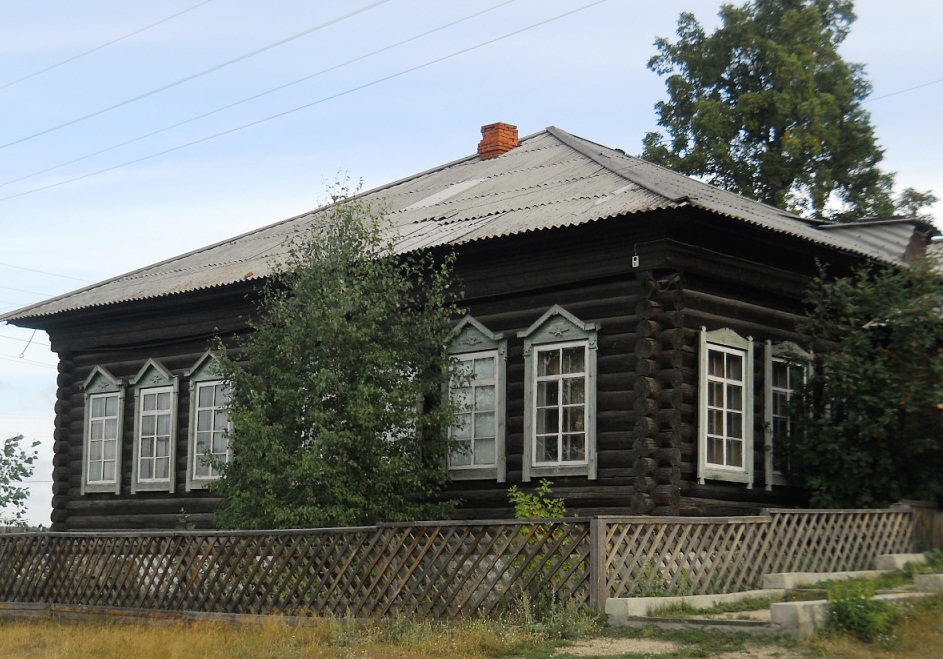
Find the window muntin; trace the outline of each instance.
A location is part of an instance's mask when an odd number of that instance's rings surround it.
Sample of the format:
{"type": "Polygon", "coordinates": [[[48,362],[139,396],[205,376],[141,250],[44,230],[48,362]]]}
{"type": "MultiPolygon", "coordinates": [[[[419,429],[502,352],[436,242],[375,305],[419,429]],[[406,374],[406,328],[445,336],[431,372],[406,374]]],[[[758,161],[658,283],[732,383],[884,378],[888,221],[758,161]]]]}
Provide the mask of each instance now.
{"type": "Polygon", "coordinates": [[[534,441],[532,458],[534,466],[561,464],[585,464],[587,456],[586,448],[587,354],[588,350],[586,342],[535,347],[535,362],[534,441]]]}
{"type": "Polygon", "coordinates": [[[707,405],[706,459],[708,464],[727,468],[744,469],[745,422],[744,407],[745,366],[746,358],[745,351],[716,345],[708,344],[707,405]]]}
{"type": "Polygon", "coordinates": [[[497,453],[498,351],[457,355],[460,362],[460,381],[450,386],[450,396],[458,408],[454,415],[450,433],[453,446],[449,456],[449,468],[454,469],[466,469],[486,466],[493,467],[496,463],[497,453]]]}
{"type": "Polygon", "coordinates": [[[95,485],[115,484],[117,480],[118,470],[118,452],[120,440],[120,395],[116,392],[103,394],[92,394],[88,399],[89,411],[87,433],[87,445],[86,482],[95,485]]]}
{"type": "Polygon", "coordinates": [[[768,384],[771,391],[770,425],[774,444],[788,437],[792,428],[790,413],[790,406],[793,395],[801,385],[805,377],[803,368],[782,358],[773,357],[771,363],[771,378],[768,384]]]}
{"type": "Polygon", "coordinates": [[[191,466],[193,478],[211,480],[221,476],[220,467],[228,462],[229,456],[228,440],[226,435],[229,425],[226,409],[229,402],[229,387],[224,381],[217,381],[196,382],[195,392],[196,399],[194,409],[194,447],[191,466]]]}
{"type": "Polygon", "coordinates": [[[164,482],[170,480],[171,471],[173,415],[173,387],[141,389],[139,393],[138,428],[137,477],[138,482],[164,482]]]}

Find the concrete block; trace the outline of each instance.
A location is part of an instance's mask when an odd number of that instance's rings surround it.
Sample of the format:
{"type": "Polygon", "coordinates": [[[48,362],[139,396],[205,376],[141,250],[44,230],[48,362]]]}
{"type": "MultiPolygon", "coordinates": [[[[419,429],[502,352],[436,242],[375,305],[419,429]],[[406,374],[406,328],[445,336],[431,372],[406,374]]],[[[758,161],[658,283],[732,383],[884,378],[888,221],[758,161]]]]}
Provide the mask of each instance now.
{"type": "Polygon", "coordinates": [[[783,633],[787,633],[799,639],[806,639],[812,636],[827,624],[828,616],[828,604],[826,600],[816,600],[814,601],[772,603],[770,610],[770,619],[773,626],[783,633]]]}
{"type": "Polygon", "coordinates": [[[924,574],[915,576],[915,585],[917,590],[928,593],[943,593],[943,574],[924,574]]]}
{"type": "Polygon", "coordinates": [[[862,578],[874,578],[881,575],[881,570],[871,571],[854,571],[823,573],[776,573],[763,575],[763,588],[771,588],[791,590],[803,585],[810,585],[826,581],[833,581],[862,578]]]}
{"type": "Polygon", "coordinates": [[[926,564],[926,557],[922,554],[890,554],[877,556],[875,560],[875,567],[879,570],[889,571],[890,570],[902,570],[907,563],[922,564],[926,564]]]}

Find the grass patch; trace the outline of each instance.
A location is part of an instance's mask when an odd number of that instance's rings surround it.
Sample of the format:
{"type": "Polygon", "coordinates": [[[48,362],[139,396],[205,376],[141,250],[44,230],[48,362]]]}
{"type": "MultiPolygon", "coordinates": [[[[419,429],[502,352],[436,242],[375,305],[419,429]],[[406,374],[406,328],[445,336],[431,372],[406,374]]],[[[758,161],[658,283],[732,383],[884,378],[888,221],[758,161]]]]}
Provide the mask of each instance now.
{"type": "Polygon", "coordinates": [[[782,597],[774,596],[766,597],[751,597],[729,602],[722,602],[709,607],[695,607],[684,602],[669,605],[651,612],[652,617],[676,617],[680,618],[693,616],[743,612],[769,608],[772,603],[782,601],[782,597]]]}

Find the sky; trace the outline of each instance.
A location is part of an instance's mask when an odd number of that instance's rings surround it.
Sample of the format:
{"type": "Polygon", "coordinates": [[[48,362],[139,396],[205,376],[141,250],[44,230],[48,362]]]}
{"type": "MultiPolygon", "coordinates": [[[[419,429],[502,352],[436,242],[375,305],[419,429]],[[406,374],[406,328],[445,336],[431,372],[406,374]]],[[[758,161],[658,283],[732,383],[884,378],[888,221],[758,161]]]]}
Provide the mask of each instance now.
{"type": "MultiPolygon", "coordinates": [[[[0,314],[310,210],[326,200],[326,188],[341,177],[371,188],[475,153],[482,125],[500,121],[517,125],[522,137],[551,126],[638,155],[646,132],[658,129],[654,103],[666,98],[664,81],[646,68],[656,37],[673,37],[680,12],[690,11],[710,30],[718,25],[716,0],[365,0],[166,0],[159,2],[104,0],[25,2],[0,2],[0,314]]],[[[860,0],[854,4],[858,18],[841,50],[846,61],[864,64],[874,90],[866,105],[885,153],[883,168],[896,172],[899,185],[943,194],[943,132],[939,128],[939,108],[943,107],[943,4],[937,0],[860,0]]],[[[38,463],[30,482],[29,523],[48,526],[51,507],[52,438],[57,359],[44,333],[0,324],[0,440],[19,434],[40,442],[38,463]]]]}

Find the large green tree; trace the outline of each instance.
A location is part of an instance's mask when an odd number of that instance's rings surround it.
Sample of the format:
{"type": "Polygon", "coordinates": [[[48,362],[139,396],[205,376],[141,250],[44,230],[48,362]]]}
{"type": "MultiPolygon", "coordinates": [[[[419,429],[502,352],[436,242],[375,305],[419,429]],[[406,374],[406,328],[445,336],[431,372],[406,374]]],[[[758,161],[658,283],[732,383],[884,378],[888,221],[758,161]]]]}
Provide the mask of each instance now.
{"type": "Polygon", "coordinates": [[[217,513],[217,525],[232,528],[284,528],[338,526],[421,519],[441,514],[448,505],[432,503],[438,490],[446,483],[447,428],[453,411],[448,401],[439,400],[452,368],[445,351],[453,317],[451,261],[418,254],[396,255],[388,228],[373,209],[356,199],[339,200],[309,231],[294,238],[290,253],[264,289],[252,332],[220,359],[223,374],[231,386],[229,441],[233,454],[215,487],[225,498],[217,513]]]}
{"type": "Polygon", "coordinates": [[[794,478],[811,492],[813,506],[850,507],[886,505],[905,498],[943,501],[943,410],[937,407],[943,403],[943,276],[927,268],[906,268],[864,269],[849,277],[831,278],[823,274],[815,279],[807,295],[808,317],[799,327],[804,344],[813,349],[813,362],[806,384],[794,399],[791,436],[775,455],[794,478]]]}
{"type": "Polygon", "coordinates": [[[752,0],[741,6],[726,4],[720,10],[721,25],[709,35],[691,12],[680,15],[675,43],[661,37],[654,42],[658,53],[649,60],[648,67],[666,78],[668,100],[656,103],[659,122],[667,134],[652,132],[645,136],[643,157],[683,173],[702,177],[714,185],[782,208],[821,218],[846,219],[891,215],[897,210],[911,212],[916,199],[918,210],[936,199],[909,189],[900,196],[898,209],[892,194],[894,175],[879,168],[883,153],[876,140],[870,117],[862,104],[872,90],[862,65],[845,62],[838,50],[855,19],[852,0],[752,0]]]}

